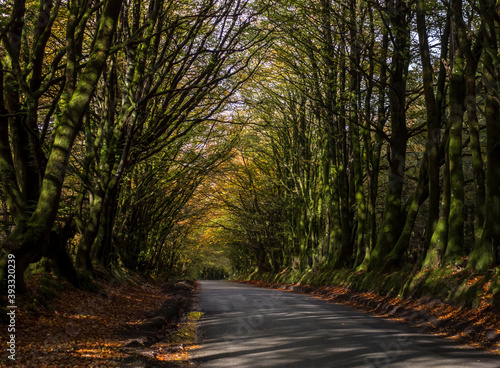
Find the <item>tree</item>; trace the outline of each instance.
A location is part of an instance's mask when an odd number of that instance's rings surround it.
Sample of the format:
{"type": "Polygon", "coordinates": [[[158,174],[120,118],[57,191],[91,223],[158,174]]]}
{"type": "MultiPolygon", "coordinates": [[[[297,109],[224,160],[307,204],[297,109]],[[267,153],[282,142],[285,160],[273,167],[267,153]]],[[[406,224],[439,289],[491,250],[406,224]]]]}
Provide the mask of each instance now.
{"type": "Polygon", "coordinates": [[[411,8],[403,1],[391,1],[388,5],[388,18],[393,30],[393,52],[389,83],[389,95],[391,134],[387,153],[389,166],[388,175],[388,182],[382,223],[376,244],[371,255],[369,268],[381,268],[388,253],[399,237],[402,229],[402,220],[403,214],[401,204],[404,180],[408,132],[406,118],[406,83],[408,71],[410,50],[409,39],[409,26],[411,22],[411,8]]]}
{"type": "MultiPolygon", "coordinates": [[[[111,267],[118,254],[123,254],[116,243],[116,218],[120,209],[119,202],[124,178],[137,166],[165,156],[166,152],[184,157],[191,152],[193,168],[205,164],[207,170],[224,158],[225,146],[209,158],[199,151],[202,144],[194,141],[204,134],[208,140],[216,124],[227,124],[221,113],[257,65],[252,55],[265,44],[266,34],[252,26],[262,9],[246,1],[204,2],[167,1],[133,1],[124,8],[121,1],[70,3],[44,1],[29,3],[19,0],[10,7],[11,16],[2,31],[3,43],[1,81],[1,128],[4,133],[0,146],[0,172],[3,192],[15,226],[2,246],[4,259],[11,250],[17,257],[19,290],[23,290],[23,273],[27,266],[45,256],[63,260],[59,265],[77,286],[81,284],[67,253],[66,241],[54,241],[63,228],[70,228],[65,237],[80,236],[80,244],[76,257],[78,267],[92,270],[92,261],[97,259],[106,267],[111,267]],[[39,25],[23,20],[33,14],[32,4],[38,5],[39,25]],[[65,27],[65,47],[57,50],[63,27],[65,27]]],[[[174,186],[165,195],[175,202],[174,208],[181,208],[193,192],[193,183],[199,183],[203,175],[199,175],[197,180],[187,177],[179,197],[174,186]]],[[[178,210],[164,214],[173,224],[178,210]]]]}
{"type": "Polygon", "coordinates": [[[6,51],[2,56],[3,69],[2,94],[5,100],[1,110],[8,113],[9,118],[1,121],[3,133],[7,133],[7,123],[9,127],[8,134],[3,134],[0,152],[2,156],[0,169],[4,193],[16,220],[16,226],[4,245],[4,259],[8,250],[16,256],[16,278],[19,292],[24,290],[24,271],[29,264],[49,252],[49,236],[56,219],[64,180],[75,139],[83,123],[83,119],[102,72],[106,65],[118,21],[122,0],[107,0],[95,7],[86,4],[71,3],[64,23],[66,27],[66,46],[62,55],[56,55],[51,70],[46,71],[45,80],[40,83],[47,44],[59,9],[60,1],[51,9],[51,2],[40,2],[39,23],[33,28],[24,21],[27,5],[23,0],[14,2],[11,11],[11,21],[3,32],[3,44],[6,51]],[[37,139],[47,131],[49,127],[43,127],[41,132],[38,125],[37,112],[38,101],[55,81],[54,74],[64,56],[65,68],[60,77],[64,83],[60,88],[57,106],[49,111],[45,120],[48,125],[53,117],[55,122],[51,126],[51,143],[45,162],[38,148],[41,142],[37,139]],[[24,81],[24,74],[33,67],[35,72],[29,84],[24,81]],[[35,54],[31,54],[28,40],[34,45],[35,54]],[[84,50],[89,53],[85,59],[81,57],[84,50]],[[13,143],[11,151],[9,135],[13,143]],[[85,39],[87,34],[91,35],[91,39],[85,39]],[[25,32],[29,37],[22,37],[25,32]]]}
{"type": "Polygon", "coordinates": [[[470,259],[470,267],[479,270],[485,270],[493,266],[498,266],[500,254],[500,226],[497,219],[500,212],[500,192],[498,186],[500,179],[500,126],[498,118],[499,114],[498,89],[498,61],[495,57],[498,50],[498,41],[496,31],[499,20],[492,15],[498,12],[498,6],[481,0],[481,16],[484,20],[485,26],[482,33],[485,51],[483,63],[484,73],[484,81],[486,96],[484,106],[486,124],[487,144],[486,196],[487,200],[485,207],[485,219],[481,237],[477,240],[470,259]]]}

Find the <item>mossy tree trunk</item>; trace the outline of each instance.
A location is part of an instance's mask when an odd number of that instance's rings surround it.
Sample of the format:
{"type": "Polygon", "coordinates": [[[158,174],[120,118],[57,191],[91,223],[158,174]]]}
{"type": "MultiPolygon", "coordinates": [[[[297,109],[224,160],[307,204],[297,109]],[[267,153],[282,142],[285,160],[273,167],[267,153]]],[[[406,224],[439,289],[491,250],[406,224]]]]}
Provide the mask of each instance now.
{"type": "Polygon", "coordinates": [[[462,150],[463,144],[462,135],[465,107],[465,61],[464,48],[466,47],[462,16],[462,0],[454,0],[451,4],[451,17],[454,28],[451,39],[452,47],[452,66],[449,87],[449,140],[448,151],[450,186],[450,204],[448,222],[448,236],[446,248],[444,256],[447,264],[458,262],[460,258],[464,255],[464,221],[465,217],[464,206],[465,197],[464,190],[464,177],[462,157],[462,150]]]}
{"type": "MultiPolygon", "coordinates": [[[[419,36],[419,46],[422,64],[422,73],[423,79],[424,97],[426,105],[427,127],[427,141],[426,145],[427,153],[428,190],[429,196],[427,218],[424,243],[420,261],[423,262],[426,258],[431,242],[431,238],[435,231],[439,221],[440,216],[440,168],[442,164],[442,154],[440,149],[441,139],[441,133],[443,118],[443,100],[445,95],[446,77],[446,70],[444,62],[448,53],[448,46],[450,30],[450,13],[446,16],[444,28],[441,40],[440,68],[438,73],[436,91],[434,91],[434,76],[428,39],[426,19],[425,15],[427,8],[425,1],[417,1],[417,29],[419,36]]],[[[432,251],[428,257],[435,257],[436,253],[432,251]]],[[[437,258],[433,261],[426,261],[436,264],[437,258]]]]}
{"type": "Polygon", "coordinates": [[[367,219],[363,169],[365,160],[362,144],[361,145],[362,137],[366,135],[366,131],[361,126],[361,104],[359,100],[362,96],[361,91],[361,74],[359,68],[361,60],[361,46],[358,34],[358,24],[364,24],[363,20],[358,19],[358,4],[356,0],[349,1],[349,42],[351,46],[349,56],[349,72],[350,81],[349,86],[350,104],[349,119],[350,145],[352,149],[353,180],[352,189],[355,198],[353,203],[356,203],[356,235],[354,240],[356,256],[354,260],[349,262],[348,267],[356,263],[356,259],[361,258],[361,253],[364,253],[367,229],[367,219]]]}
{"type": "MultiPolygon", "coordinates": [[[[367,154],[372,157],[369,163],[372,169],[368,171],[368,210],[370,227],[369,240],[365,252],[363,260],[357,269],[359,271],[363,271],[367,269],[369,265],[372,251],[376,244],[377,240],[377,202],[379,191],[379,186],[381,155],[382,148],[384,141],[384,136],[382,133],[387,122],[386,111],[387,84],[388,78],[387,74],[388,68],[386,61],[388,52],[389,40],[388,28],[384,28],[382,39],[382,45],[380,63],[377,103],[377,120],[375,140],[372,152],[367,154]]],[[[369,150],[368,146],[366,149],[369,150]]]]}
{"type": "Polygon", "coordinates": [[[388,154],[389,167],[384,211],[377,242],[371,254],[369,269],[382,268],[387,256],[399,238],[403,226],[402,219],[401,199],[404,181],[407,143],[409,137],[406,125],[406,83],[409,61],[409,26],[411,22],[411,13],[409,5],[402,1],[393,1],[388,11],[391,24],[393,28],[393,51],[389,85],[390,118],[392,131],[389,139],[388,154]]]}
{"type": "Polygon", "coordinates": [[[498,64],[498,15],[500,11],[499,5],[493,5],[486,1],[480,1],[482,17],[485,21],[484,38],[484,52],[483,69],[486,91],[486,96],[484,106],[486,126],[487,142],[486,198],[485,211],[485,218],[481,236],[477,241],[470,256],[469,267],[479,271],[483,271],[499,264],[500,250],[500,137],[500,123],[499,116],[500,112],[498,79],[499,75],[498,64]]]}
{"type": "Polygon", "coordinates": [[[7,249],[16,255],[16,279],[19,291],[24,291],[24,271],[29,264],[39,259],[48,249],[49,236],[57,215],[63,184],[74,142],[77,135],[81,128],[84,116],[99,80],[101,73],[105,66],[114,35],[120,11],[122,0],[110,0],[104,3],[98,22],[92,48],[86,64],[78,79],[76,75],[80,66],[76,64],[76,47],[75,33],[78,15],[85,13],[87,9],[80,9],[77,4],[73,4],[70,11],[67,30],[67,50],[68,60],[66,68],[66,80],[65,89],[59,105],[59,113],[52,133],[53,141],[44,172],[39,196],[34,208],[33,213],[28,216],[25,224],[18,225],[6,241],[7,249]]]}

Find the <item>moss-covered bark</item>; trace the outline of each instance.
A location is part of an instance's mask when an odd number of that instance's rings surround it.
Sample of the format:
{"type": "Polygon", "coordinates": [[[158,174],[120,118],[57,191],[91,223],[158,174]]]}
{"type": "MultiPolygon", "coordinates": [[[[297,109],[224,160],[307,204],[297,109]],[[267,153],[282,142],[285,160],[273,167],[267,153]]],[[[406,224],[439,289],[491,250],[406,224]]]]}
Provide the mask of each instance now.
{"type": "Polygon", "coordinates": [[[487,166],[486,175],[486,198],[484,218],[484,224],[471,253],[468,267],[480,271],[499,265],[500,258],[500,174],[500,123],[499,116],[500,112],[498,80],[499,75],[498,54],[498,19],[494,16],[499,10],[498,5],[494,6],[483,0],[481,4],[481,13],[484,17],[485,27],[483,32],[484,48],[484,58],[483,63],[486,92],[484,107],[487,140],[486,145],[487,166]]]}
{"type": "Polygon", "coordinates": [[[369,269],[381,268],[387,256],[399,237],[404,224],[402,217],[401,198],[404,181],[408,133],[406,123],[406,83],[409,61],[409,40],[410,8],[404,1],[394,1],[390,10],[391,24],[394,30],[392,63],[389,84],[389,96],[391,129],[392,129],[388,151],[389,166],[384,211],[377,242],[371,254],[369,269]]]}
{"type": "MultiPolygon", "coordinates": [[[[18,226],[7,240],[7,249],[16,255],[18,262],[16,266],[16,279],[19,291],[24,291],[24,271],[30,263],[38,259],[48,250],[49,235],[57,215],[64,179],[67,169],[70,156],[76,136],[80,129],[84,115],[106,62],[118,20],[122,0],[109,0],[104,5],[102,13],[99,18],[97,31],[94,40],[93,46],[87,62],[77,82],[75,82],[73,73],[67,75],[68,80],[67,91],[72,93],[66,95],[59,105],[60,113],[57,118],[52,135],[53,141],[41,185],[39,198],[36,203],[34,212],[23,226],[18,226]],[[71,92],[71,86],[74,82],[75,89],[71,92]]],[[[74,29],[70,21],[68,28],[68,38],[74,35],[74,29]]],[[[73,5],[73,11],[78,6],[73,5]]],[[[83,13],[86,9],[80,9],[83,13]]],[[[70,42],[68,47],[72,47],[70,42]]],[[[69,54],[73,50],[68,50],[69,54]]],[[[72,69],[68,66],[67,70],[72,69]]]]}
{"type": "Polygon", "coordinates": [[[464,186],[464,177],[462,155],[463,140],[462,135],[464,119],[465,105],[465,59],[464,50],[467,46],[465,43],[464,28],[460,25],[463,23],[462,14],[462,2],[459,0],[453,2],[452,13],[452,23],[456,30],[451,40],[453,44],[452,66],[449,87],[449,135],[448,152],[450,183],[450,210],[448,220],[448,236],[445,254],[445,263],[452,263],[457,262],[459,258],[464,255],[464,222],[465,217],[464,204],[465,199],[464,186]]]}

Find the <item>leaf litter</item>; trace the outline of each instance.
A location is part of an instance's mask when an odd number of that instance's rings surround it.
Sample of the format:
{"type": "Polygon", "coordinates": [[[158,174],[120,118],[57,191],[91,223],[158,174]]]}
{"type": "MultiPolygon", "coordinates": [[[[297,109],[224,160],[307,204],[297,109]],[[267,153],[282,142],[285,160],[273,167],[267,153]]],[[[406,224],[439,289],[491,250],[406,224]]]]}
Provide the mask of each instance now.
{"type": "MultiPolygon", "coordinates": [[[[96,292],[78,290],[66,283],[61,283],[52,277],[53,281],[61,287],[57,297],[48,303],[39,296],[40,277],[34,276],[27,281],[28,293],[24,296],[18,298],[18,307],[16,315],[16,362],[10,361],[3,350],[0,356],[0,365],[32,368],[83,367],[87,368],[142,367],[184,367],[191,366],[188,352],[193,348],[194,343],[169,342],[169,336],[175,333],[185,323],[182,318],[186,315],[193,302],[194,282],[190,287],[174,288],[169,284],[156,282],[148,283],[140,281],[114,282],[100,281],[100,291],[96,292]],[[157,320],[154,324],[147,322],[157,320]]],[[[7,345],[7,332],[0,333],[0,343],[2,348],[7,345]]],[[[1,324],[0,328],[6,332],[7,324],[1,324]]]]}

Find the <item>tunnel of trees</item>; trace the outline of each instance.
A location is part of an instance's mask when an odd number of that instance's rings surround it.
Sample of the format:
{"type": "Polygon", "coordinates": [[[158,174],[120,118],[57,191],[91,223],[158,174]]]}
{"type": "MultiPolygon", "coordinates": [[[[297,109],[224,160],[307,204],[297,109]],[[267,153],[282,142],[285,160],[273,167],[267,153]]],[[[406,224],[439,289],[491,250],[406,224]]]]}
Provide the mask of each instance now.
{"type": "Polygon", "coordinates": [[[427,269],[450,266],[482,271],[496,268],[500,261],[500,118],[499,69],[500,7],[492,0],[319,0],[311,1],[289,0],[13,0],[0,3],[0,186],[1,267],[3,275],[8,254],[15,254],[18,290],[22,291],[25,269],[42,259],[57,273],[81,288],[97,269],[124,268],[140,273],[181,274],[196,264],[225,265],[239,272],[270,272],[345,269],[388,272],[404,268],[427,269]]]}

